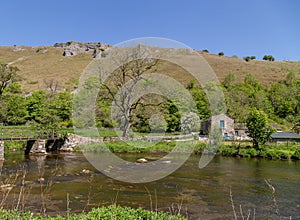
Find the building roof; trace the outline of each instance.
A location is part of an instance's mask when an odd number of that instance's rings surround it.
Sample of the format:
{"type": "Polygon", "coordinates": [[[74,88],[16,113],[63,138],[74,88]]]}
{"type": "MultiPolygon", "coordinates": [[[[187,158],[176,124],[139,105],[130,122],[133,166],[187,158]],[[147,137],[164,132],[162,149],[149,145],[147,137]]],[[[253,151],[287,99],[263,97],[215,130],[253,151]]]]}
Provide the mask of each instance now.
{"type": "Polygon", "coordinates": [[[290,139],[297,140],[299,139],[300,141],[300,135],[296,133],[292,132],[276,132],[278,133],[273,133],[271,136],[272,139],[290,139]]]}
{"type": "Polygon", "coordinates": [[[275,124],[271,124],[272,127],[278,131],[282,131],[281,127],[279,125],[275,124]]]}
{"type": "Polygon", "coordinates": [[[231,120],[235,120],[231,118],[225,114],[221,113],[223,114],[215,115],[214,115],[202,121],[209,121],[214,117],[223,117],[231,120]]]}
{"type": "Polygon", "coordinates": [[[235,123],[234,125],[234,129],[239,130],[247,130],[247,127],[245,123],[235,123]]]}

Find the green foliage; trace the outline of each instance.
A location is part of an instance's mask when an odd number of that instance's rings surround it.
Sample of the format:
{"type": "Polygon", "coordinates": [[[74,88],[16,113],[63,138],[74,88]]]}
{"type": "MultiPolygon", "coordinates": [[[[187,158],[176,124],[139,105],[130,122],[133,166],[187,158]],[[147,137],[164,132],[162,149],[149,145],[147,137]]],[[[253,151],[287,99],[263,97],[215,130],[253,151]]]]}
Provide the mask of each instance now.
{"type": "Polygon", "coordinates": [[[149,121],[149,125],[151,132],[162,133],[167,130],[167,124],[165,120],[164,121],[164,117],[159,114],[156,114],[152,115],[149,121]]]}
{"type": "Polygon", "coordinates": [[[221,145],[219,149],[218,150],[219,153],[223,156],[236,156],[238,154],[238,150],[237,146],[233,145],[221,145]]]}
{"type": "Polygon", "coordinates": [[[4,144],[5,150],[9,150],[24,149],[26,146],[25,147],[26,143],[27,142],[21,141],[6,141],[4,144]]]}
{"type": "Polygon", "coordinates": [[[285,160],[290,159],[294,159],[299,160],[300,158],[300,151],[294,148],[297,148],[297,146],[289,144],[290,145],[280,145],[278,146],[274,144],[264,145],[264,147],[262,148],[257,149],[251,146],[246,145],[246,146],[241,143],[240,142],[238,146],[237,144],[233,143],[229,145],[228,144],[224,145],[223,143],[219,149],[219,154],[223,155],[224,156],[237,156],[253,158],[255,157],[273,159],[281,159],[285,160]]]}
{"type": "Polygon", "coordinates": [[[259,86],[259,83],[257,79],[254,75],[250,74],[247,74],[245,77],[244,81],[245,85],[249,85],[253,87],[254,87],[254,88],[259,86]]]}
{"type": "Polygon", "coordinates": [[[223,53],[222,51],[217,54],[220,56],[224,56],[224,51],[223,53]]]}
{"type": "Polygon", "coordinates": [[[296,82],[296,75],[294,71],[289,71],[289,72],[286,77],[285,82],[287,85],[291,85],[296,82]]]}
{"type": "Polygon", "coordinates": [[[202,52],[208,53],[210,52],[206,49],[203,49],[202,52]]]}
{"type": "Polygon", "coordinates": [[[168,101],[165,105],[165,110],[166,108],[167,112],[165,116],[165,119],[167,123],[167,132],[172,132],[181,130],[180,129],[180,124],[181,116],[179,111],[176,105],[172,101],[168,101]]]}
{"type": "Polygon", "coordinates": [[[249,157],[249,158],[258,156],[259,155],[259,151],[254,148],[248,147],[246,148],[241,148],[238,153],[240,156],[245,157],[249,157]]]}
{"type": "Polygon", "coordinates": [[[223,84],[225,88],[227,88],[233,85],[235,80],[236,80],[236,76],[235,74],[230,72],[230,73],[227,74],[224,79],[223,84]]]}
{"type": "Polygon", "coordinates": [[[8,95],[11,94],[20,94],[22,93],[21,84],[17,82],[12,82],[14,83],[11,83],[9,87],[6,87],[4,91],[3,92],[3,93],[8,95]]]}
{"type": "Polygon", "coordinates": [[[207,97],[204,91],[200,88],[195,86],[193,82],[189,83],[193,86],[188,87],[189,90],[196,104],[197,112],[198,115],[201,120],[210,117],[210,113],[209,104],[207,97]]]}
{"type": "Polygon", "coordinates": [[[69,121],[71,116],[72,110],[73,101],[73,97],[71,93],[69,92],[61,92],[51,101],[49,103],[49,107],[54,110],[54,115],[58,116],[60,121],[69,121]]]}
{"type": "Polygon", "coordinates": [[[254,147],[258,150],[259,144],[263,144],[270,139],[271,135],[274,131],[268,124],[268,118],[266,114],[262,111],[256,109],[252,109],[250,112],[248,117],[246,121],[247,129],[248,136],[252,138],[252,142],[254,147]]]}
{"type": "Polygon", "coordinates": [[[271,55],[264,55],[263,60],[269,61],[273,61],[276,59],[271,55]]]}
{"type": "Polygon", "coordinates": [[[300,149],[296,149],[296,150],[292,156],[291,155],[291,159],[293,159],[300,160],[300,149]]]}
{"type": "Polygon", "coordinates": [[[5,114],[4,112],[5,121],[10,123],[14,125],[23,124],[26,122],[27,114],[28,116],[27,112],[25,99],[22,95],[14,94],[13,95],[7,96],[6,95],[4,99],[5,101],[5,114]]]}
{"type": "Polygon", "coordinates": [[[197,114],[192,112],[182,118],[181,123],[181,130],[184,134],[188,134],[192,132],[196,132],[200,130],[200,120],[197,114]]]}
{"type": "Polygon", "coordinates": [[[104,143],[98,143],[81,146],[79,148],[80,151],[98,151],[103,152],[109,150],[114,153],[139,153],[156,152],[160,152],[162,153],[169,152],[173,149],[176,144],[175,142],[160,142],[153,144],[152,142],[146,141],[129,141],[125,142],[121,141],[107,141],[104,143]]]}
{"type": "Polygon", "coordinates": [[[288,85],[284,84],[286,83],[277,83],[272,85],[269,91],[269,98],[273,106],[275,115],[276,115],[281,118],[287,118],[288,116],[292,116],[292,118],[297,115],[299,115],[300,108],[299,107],[300,95],[299,97],[300,87],[296,85],[298,84],[288,85]]]}
{"type": "Polygon", "coordinates": [[[246,62],[248,62],[252,60],[256,59],[256,56],[247,56],[243,58],[246,62]]]}
{"type": "Polygon", "coordinates": [[[300,134],[300,118],[298,115],[298,119],[297,117],[294,121],[292,130],[295,132],[300,134]]]}
{"type": "Polygon", "coordinates": [[[102,51],[101,53],[101,57],[104,58],[107,56],[108,56],[108,52],[106,51],[102,51]]]}
{"type": "Polygon", "coordinates": [[[13,66],[9,66],[8,64],[2,63],[0,61],[0,97],[1,97],[4,90],[8,87],[15,81],[17,77],[17,73],[19,70],[18,68],[13,66]]]}
{"type": "Polygon", "coordinates": [[[93,208],[90,212],[86,213],[82,212],[81,214],[71,214],[67,217],[58,216],[54,217],[44,217],[37,214],[36,215],[28,211],[26,212],[22,212],[15,210],[8,210],[0,209],[0,218],[3,219],[37,220],[43,220],[41,219],[52,220],[62,220],[66,219],[79,220],[87,220],[98,219],[109,220],[114,219],[123,220],[134,219],[153,220],[151,219],[162,220],[168,219],[173,220],[182,220],[187,219],[180,215],[171,215],[162,211],[158,212],[153,212],[139,208],[135,208],[116,206],[108,206],[106,207],[93,208]]]}
{"type": "Polygon", "coordinates": [[[114,123],[110,118],[110,110],[111,102],[103,98],[98,98],[97,103],[96,113],[96,117],[97,127],[107,128],[111,128],[114,127],[114,123]]]}

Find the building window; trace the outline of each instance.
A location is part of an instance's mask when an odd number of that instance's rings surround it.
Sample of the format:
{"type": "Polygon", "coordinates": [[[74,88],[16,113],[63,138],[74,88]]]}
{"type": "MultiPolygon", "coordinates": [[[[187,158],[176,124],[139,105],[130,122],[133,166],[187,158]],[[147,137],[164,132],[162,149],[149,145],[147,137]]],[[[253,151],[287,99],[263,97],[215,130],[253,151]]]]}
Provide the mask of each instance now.
{"type": "Polygon", "coordinates": [[[238,131],[236,129],[235,134],[235,136],[238,136],[238,131]]]}
{"type": "Polygon", "coordinates": [[[220,128],[225,128],[225,124],[224,120],[220,120],[220,128]]]}

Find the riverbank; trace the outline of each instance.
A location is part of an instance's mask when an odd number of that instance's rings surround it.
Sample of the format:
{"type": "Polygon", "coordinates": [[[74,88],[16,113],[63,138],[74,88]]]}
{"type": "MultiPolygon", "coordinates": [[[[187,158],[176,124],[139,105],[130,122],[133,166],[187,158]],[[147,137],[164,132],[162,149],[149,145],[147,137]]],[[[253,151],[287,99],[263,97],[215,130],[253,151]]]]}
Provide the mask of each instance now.
{"type": "Polygon", "coordinates": [[[171,220],[185,220],[186,218],[179,214],[177,215],[173,215],[163,212],[157,212],[145,210],[141,208],[136,208],[138,209],[127,207],[115,206],[111,206],[94,208],[88,213],[83,212],[80,214],[72,214],[68,213],[67,216],[58,216],[54,217],[46,216],[42,216],[39,214],[35,214],[29,211],[23,212],[16,210],[8,210],[0,209],[0,218],[3,219],[34,220],[40,220],[44,219],[49,220],[62,220],[66,219],[79,220],[89,220],[98,219],[109,220],[114,219],[123,220],[132,219],[136,219],[153,220],[151,219],[162,220],[168,219],[171,220]]]}
{"type": "MultiPolygon", "coordinates": [[[[180,142],[173,140],[168,140],[170,141],[163,140],[156,142],[145,141],[141,140],[135,141],[107,141],[99,143],[91,143],[86,145],[74,147],[73,151],[105,151],[109,150],[114,153],[167,153],[171,151],[177,145],[175,144],[180,144],[181,149],[185,152],[185,149],[190,152],[191,148],[193,154],[202,154],[202,153],[206,146],[206,143],[195,140],[184,141],[180,142]]],[[[264,145],[257,149],[253,148],[250,142],[222,142],[222,143],[218,150],[217,154],[223,156],[254,158],[279,159],[282,160],[300,160],[300,143],[287,143],[277,144],[271,143],[264,145]]],[[[5,142],[5,151],[8,152],[21,150],[25,150],[25,142],[19,141],[14,141],[10,142],[5,142]]]]}
{"type": "MultiPolygon", "coordinates": [[[[171,151],[178,143],[183,151],[193,149],[192,152],[194,154],[202,154],[207,144],[199,141],[188,141],[184,142],[168,141],[169,142],[162,141],[154,144],[150,142],[144,141],[130,141],[126,142],[118,141],[112,141],[114,142],[95,143],[76,148],[75,151],[105,151],[109,149],[112,153],[167,153],[171,151]]],[[[223,142],[217,151],[217,155],[237,157],[256,158],[276,159],[287,160],[291,159],[296,160],[300,160],[300,144],[293,144],[289,143],[285,144],[267,144],[257,149],[250,145],[249,146],[249,142],[223,142]]]]}

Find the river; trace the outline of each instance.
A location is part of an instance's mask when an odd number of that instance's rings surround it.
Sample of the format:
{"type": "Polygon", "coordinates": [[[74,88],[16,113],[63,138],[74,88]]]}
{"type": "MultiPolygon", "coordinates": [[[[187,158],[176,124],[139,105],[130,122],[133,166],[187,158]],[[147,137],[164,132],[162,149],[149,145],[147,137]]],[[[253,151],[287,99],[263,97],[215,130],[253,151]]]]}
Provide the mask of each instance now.
{"type": "MultiPolygon", "coordinates": [[[[76,212],[87,211],[96,206],[116,204],[134,207],[143,207],[150,210],[159,210],[170,211],[174,213],[179,212],[191,219],[233,219],[232,201],[239,217],[241,207],[245,217],[249,211],[252,218],[255,214],[256,219],[275,218],[278,214],[283,217],[292,217],[292,219],[300,219],[300,163],[296,161],[286,161],[258,159],[252,159],[225,157],[215,157],[208,166],[203,169],[198,168],[200,156],[196,155],[191,156],[182,167],[172,174],[158,181],[142,184],[133,184],[121,182],[107,177],[92,167],[82,153],[69,153],[49,154],[45,156],[24,156],[22,152],[7,153],[1,172],[1,181],[0,198],[6,208],[22,207],[37,212],[41,212],[49,215],[60,214],[65,215],[67,211],[76,212]],[[275,192],[267,185],[266,180],[274,186],[275,192]],[[232,193],[232,200],[230,196],[230,188],[232,193]]],[[[127,154],[120,154],[121,157],[131,161],[144,157],[157,157],[161,155],[127,154]]]]}

